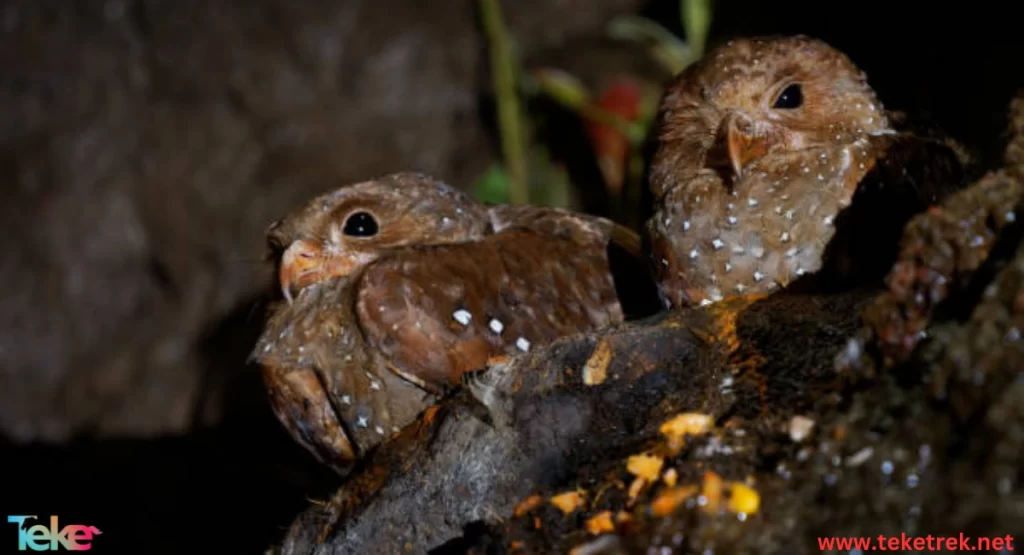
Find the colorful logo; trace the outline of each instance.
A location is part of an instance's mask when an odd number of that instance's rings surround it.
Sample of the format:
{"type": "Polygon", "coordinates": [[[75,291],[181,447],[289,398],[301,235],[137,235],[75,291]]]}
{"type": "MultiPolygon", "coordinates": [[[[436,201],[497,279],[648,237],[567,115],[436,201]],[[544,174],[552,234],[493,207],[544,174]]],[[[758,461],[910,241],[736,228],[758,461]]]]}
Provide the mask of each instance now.
{"type": "Polygon", "coordinates": [[[18,550],[47,551],[63,549],[70,551],[87,551],[93,547],[91,542],[95,536],[101,534],[100,530],[94,526],[76,525],[69,525],[61,529],[58,525],[58,516],[51,516],[49,529],[43,523],[30,526],[26,521],[39,519],[34,515],[30,516],[15,515],[7,517],[8,523],[15,523],[18,527],[18,550]]]}

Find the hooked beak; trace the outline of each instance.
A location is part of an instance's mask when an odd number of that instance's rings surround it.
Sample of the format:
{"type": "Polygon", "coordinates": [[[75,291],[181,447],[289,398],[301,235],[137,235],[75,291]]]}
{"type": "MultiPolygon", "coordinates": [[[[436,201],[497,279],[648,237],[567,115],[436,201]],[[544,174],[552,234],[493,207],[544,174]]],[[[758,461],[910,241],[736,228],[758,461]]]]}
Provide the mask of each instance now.
{"type": "Polygon", "coordinates": [[[308,240],[298,240],[291,244],[282,255],[278,277],[283,296],[289,303],[293,301],[293,296],[305,287],[324,280],[348,275],[358,267],[369,261],[369,255],[357,252],[334,253],[325,251],[321,244],[308,240]]]}
{"type": "Polygon", "coordinates": [[[737,179],[742,178],[744,168],[752,162],[766,154],[768,150],[768,144],[765,136],[756,130],[754,122],[748,117],[740,113],[733,111],[728,113],[722,121],[717,132],[715,141],[707,155],[707,165],[711,167],[729,168],[737,179]]]}

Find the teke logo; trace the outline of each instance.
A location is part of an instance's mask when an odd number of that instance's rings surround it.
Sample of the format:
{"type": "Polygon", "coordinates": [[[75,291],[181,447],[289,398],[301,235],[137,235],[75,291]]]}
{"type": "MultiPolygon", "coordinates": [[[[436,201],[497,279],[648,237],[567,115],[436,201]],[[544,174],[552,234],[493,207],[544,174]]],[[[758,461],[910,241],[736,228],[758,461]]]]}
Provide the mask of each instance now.
{"type": "Polygon", "coordinates": [[[94,536],[102,533],[96,526],[69,525],[60,530],[58,526],[58,516],[51,516],[49,530],[43,523],[28,527],[25,521],[30,519],[35,520],[37,516],[17,515],[7,516],[8,523],[15,523],[18,527],[18,550],[46,551],[56,550],[60,547],[70,551],[86,551],[92,548],[91,542],[94,536]]]}

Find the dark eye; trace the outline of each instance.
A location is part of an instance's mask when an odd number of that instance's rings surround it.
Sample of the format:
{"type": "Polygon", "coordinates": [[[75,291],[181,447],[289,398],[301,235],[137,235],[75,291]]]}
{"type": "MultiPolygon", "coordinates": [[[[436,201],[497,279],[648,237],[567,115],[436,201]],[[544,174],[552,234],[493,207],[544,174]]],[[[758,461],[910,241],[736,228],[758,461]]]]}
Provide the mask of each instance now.
{"type": "Polygon", "coordinates": [[[343,234],[358,237],[370,237],[376,235],[378,231],[378,224],[374,216],[367,212],[361,211],[349,215],[343,227],[343,234]]]}
{"type": "Polygon", "coordinates": [[[773,108],[778,109],[795,109],[800,107],[803,103],[802,87],[798,84],[791,84],[784,89],[774,102],[773,108]]]}

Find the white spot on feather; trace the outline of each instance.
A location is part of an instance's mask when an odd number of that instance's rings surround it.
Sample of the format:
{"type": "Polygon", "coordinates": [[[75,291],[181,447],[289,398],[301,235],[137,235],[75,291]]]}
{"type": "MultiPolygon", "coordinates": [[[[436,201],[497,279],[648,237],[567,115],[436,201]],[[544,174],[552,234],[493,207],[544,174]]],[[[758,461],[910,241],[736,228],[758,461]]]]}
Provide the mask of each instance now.
{"type": "Polygon", "coordinates": [[[472,318],[471,313],[464,309],[458,309],[453,314],[453,318],[457,321],[464,326],[468,326],[472,318]]]}

